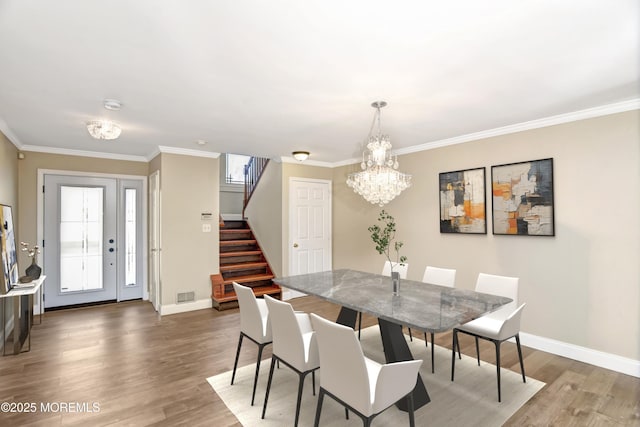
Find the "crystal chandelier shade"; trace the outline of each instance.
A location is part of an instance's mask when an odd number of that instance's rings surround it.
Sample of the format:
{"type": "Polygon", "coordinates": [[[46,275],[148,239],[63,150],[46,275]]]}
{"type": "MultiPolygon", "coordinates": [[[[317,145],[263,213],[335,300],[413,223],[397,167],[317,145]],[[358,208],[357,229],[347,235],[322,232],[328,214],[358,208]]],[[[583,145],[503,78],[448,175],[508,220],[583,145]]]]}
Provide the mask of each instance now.
{"type": "Polygon", "coordinates": [[[120,126],[115,123],[111,121],[105,120],[93,120],[86,123],[87,129],[89,133],[93,138],[101,140],[111,140],[116,139],[120,136],[121,132],[120,126]]]}
{"type": "Polygon", "coordinates": [[[362,171],[349,174],[346,182],[348,186],[370,203],[383,207],[411,185],[411,175],[397,171],[399,164],[396,156],[392,155],[390,151],[392,147],[389,136],[382,133],[380,123],[380,109],[388,104],[383,101],[371,103],[376,110],[366,146],[368,153],[363,152],[361,167],[362,171]],[[372,132],[377,122],[377,132],[372,132]]]}

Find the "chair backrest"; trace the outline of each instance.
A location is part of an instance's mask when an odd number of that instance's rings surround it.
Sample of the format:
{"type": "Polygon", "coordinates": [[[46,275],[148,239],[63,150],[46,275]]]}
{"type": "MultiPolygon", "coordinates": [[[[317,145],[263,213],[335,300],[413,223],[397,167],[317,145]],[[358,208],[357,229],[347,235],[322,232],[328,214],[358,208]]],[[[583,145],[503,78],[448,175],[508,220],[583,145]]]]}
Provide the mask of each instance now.
{"type": "Polygon", "coordinates": [[[258,301],[255,296],[251,288],[233,282],[233,286],[237,297],[240,309],[240,327],[241,331],[259,343],[268,342],[272,340],[271,333],[271,328],[269,322],[269,315],[267,307],[264,301],[258,301]]]}
{"type": "Polygon", "coordinates": [[[273,298],[267,295],[264,296],[269,311],[273,340],[273,354],[274,354],[299,370],[304,371],[305,361],[305,348],[302,333],[295,313],[291,304],[273,298]]]}
{"type": "Polygon", "coordinates": [[[513,277],[502,276],[480,273],[478,276],[475,290],[478,292],[507,297],[512,299],[512,302],[500,308],[498,311],[511,313],[518,307],[518,290],[519,278],[513,277]]]}
{"type": "Polygon", "coordinates": [[[408,269],[408,263],[404,263],[402,264],[394,262],[387,261],[385,263],[381,274],[387,276],[391,276],[391,271],[399,272],[401,278],[406,280],[408,269]]]}
{"type": "Polygon", "coordinates": [[[504,322],[500,330],[498,335],[498,339],[502,340],[510,338],[514,336],[519,333],[520,329],[520,322],[523,309],[527,303],[522,303],[516,310],[512,312],[504,322]]]}
{"type": "Polygon", "coordinates": [[[317,315],[311,313],[311,322],[316,332],[321,368],[321,386],[326,390],[364,414],[368,413],[371,406],[371,392],[367,368],[362,349],[353,329],[327,320],[317,315]]]}
{"type": "Polygon", "coordinates": [[[422,280],[423,282],[437,285],[451,287],[455,287],[455,283],[456,269],[450,269],[428,266],[425,269],[424,275],[422,280]]]}

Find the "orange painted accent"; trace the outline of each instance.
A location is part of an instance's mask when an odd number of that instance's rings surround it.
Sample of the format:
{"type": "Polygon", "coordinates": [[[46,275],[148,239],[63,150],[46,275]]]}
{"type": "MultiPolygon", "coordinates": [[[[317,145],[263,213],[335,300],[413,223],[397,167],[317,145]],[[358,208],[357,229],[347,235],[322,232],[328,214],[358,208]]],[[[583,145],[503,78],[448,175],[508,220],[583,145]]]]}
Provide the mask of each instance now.
{"type": "Polygon", "coordinates": [[[477,219],[484,219],[485,217],[485,212],[484,203],[474,203],[476,204],[471,204],[470,214],[468,215],[472,218],[477,219]]]}

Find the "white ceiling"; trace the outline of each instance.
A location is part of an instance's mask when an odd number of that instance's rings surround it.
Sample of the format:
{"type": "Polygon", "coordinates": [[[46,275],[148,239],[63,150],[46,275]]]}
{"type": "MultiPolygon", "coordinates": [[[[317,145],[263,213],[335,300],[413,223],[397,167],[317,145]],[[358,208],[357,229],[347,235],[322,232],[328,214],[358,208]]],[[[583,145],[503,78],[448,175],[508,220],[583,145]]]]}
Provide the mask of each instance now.
{"type": "Polygon", "coordinates": [[[433,1],[257,0],[108,0],[0,0],[0,129],[21,149],[52,151],[74,150],[151,158],[161,148],[258,155],[273,158],[288,157],[293,150],[310,150],[311,160],[333,163],[359,157],[373,117],[372,101],[385,100],[389,105],[382,112],[382,127],[396,149],[433,145],[449,139],[539,119],[640,99],[639,44],[640,1],[634,0],[484,0],[433,1]],[[124,128],[121,138],[110,142],[92,140],[83,123],[99,117],[112,118],[124,128]],[[101,106],[104,98],[117,98],[124,105],[120,111],[107,111],[101,106]],[[196,145],[197,140],[207,140],[206,146],[196,145]]]}

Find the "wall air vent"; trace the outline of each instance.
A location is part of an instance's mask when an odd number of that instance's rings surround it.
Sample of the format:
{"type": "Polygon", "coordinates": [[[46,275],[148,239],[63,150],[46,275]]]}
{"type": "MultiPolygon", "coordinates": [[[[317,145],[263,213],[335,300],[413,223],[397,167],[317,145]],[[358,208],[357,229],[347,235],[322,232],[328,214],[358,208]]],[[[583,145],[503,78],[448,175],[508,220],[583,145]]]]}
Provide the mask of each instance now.
{"type": "Polygon", "coordinates": [[[178,304],[183,303],[191,302],[195,301],[195,292],[193,291],[188,291],[190,292],[185,292],[177,293],[176,301],[178,304]]]}

